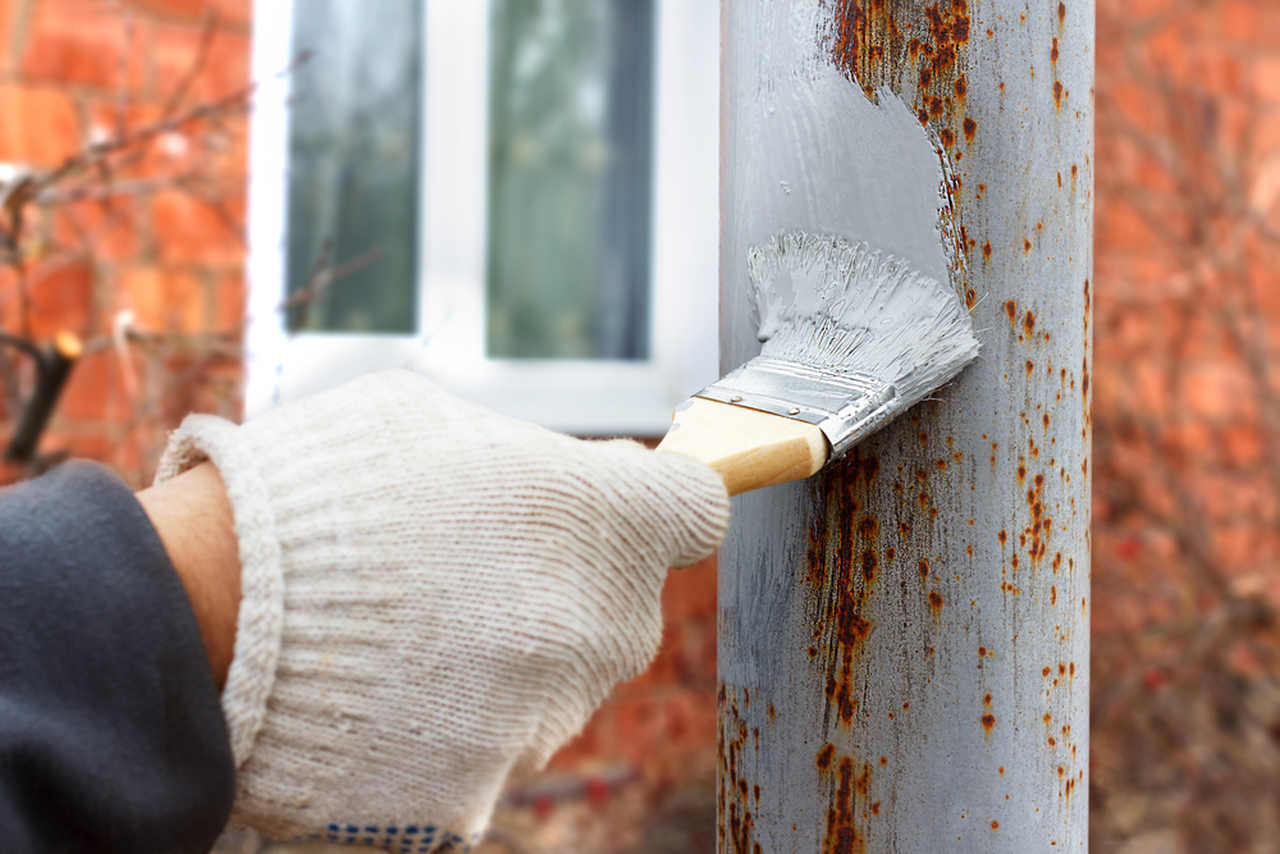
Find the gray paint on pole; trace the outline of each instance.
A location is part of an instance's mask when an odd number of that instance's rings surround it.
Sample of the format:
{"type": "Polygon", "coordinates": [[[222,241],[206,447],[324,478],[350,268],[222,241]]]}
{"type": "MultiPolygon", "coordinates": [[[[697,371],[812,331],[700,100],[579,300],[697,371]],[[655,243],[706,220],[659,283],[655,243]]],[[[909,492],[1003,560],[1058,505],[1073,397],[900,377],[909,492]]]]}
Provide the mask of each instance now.
{"type": "Polygon", "coordinates": [[[720,851],[1061,851],[1087,847],[1089,551],[1089,366],[1092,187],[1093,4],[1084,0],[1030,6],[994,0],[933,4],[910,0],[864,11],[854,2],[752,0],[724,4],[721,359],[726,371],[759,352],[746,269],[748,247],[778,230],[793,229],[870,241],[951,282],[971,309],[984,351],[960,378],[816,479],[741,496],[720,564],[719,843],[720,851]]]}

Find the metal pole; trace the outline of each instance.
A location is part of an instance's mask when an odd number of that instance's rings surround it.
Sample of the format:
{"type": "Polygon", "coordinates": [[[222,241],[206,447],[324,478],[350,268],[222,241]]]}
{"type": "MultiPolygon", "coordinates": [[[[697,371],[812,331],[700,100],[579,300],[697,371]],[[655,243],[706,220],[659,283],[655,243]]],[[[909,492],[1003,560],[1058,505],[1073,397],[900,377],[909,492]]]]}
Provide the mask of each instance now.
{"type": "Polygon", "coordinates": [[[735,0],[723,4],[722,163],[722,368],[736,367],[759,350],[744,266],[747,246],[783,227],[838,233],[884,246],[949,279],[971,307],[984,353],[958,381],[859,448],[852,458],[813,480],[740,497],[719,566],[719,850],[735,852],[1025,852],[1087,849],[1090,569],[1090,368],[1093,74],[1093,1],[735,0]]]}

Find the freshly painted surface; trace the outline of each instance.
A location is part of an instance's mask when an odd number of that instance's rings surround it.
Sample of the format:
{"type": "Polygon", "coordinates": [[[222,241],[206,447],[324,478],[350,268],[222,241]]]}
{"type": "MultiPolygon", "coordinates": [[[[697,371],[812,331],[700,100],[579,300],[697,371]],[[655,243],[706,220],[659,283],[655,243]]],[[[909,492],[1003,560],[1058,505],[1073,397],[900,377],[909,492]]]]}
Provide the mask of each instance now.
{"type": "Polygon", "coordinates": [[[926,276],[945,280],[949,261],[936,235],[943,175],[937,145],[900,98],[885,90],[875,105],[816,49],[813,14],[804,24],[797,16],[777,31],[779,52],[765,55],[779,61],[724,80],[723,89],[745,108],[742,119],[752,121],[754,131],[744,137],[732,169],[751,177],[753,192],[735,197],[734,221],[747,223],[741,236],[750,245],[760,245],[774,235],[767,223],[801,225],[870,244],[901,257],[926,276]],[[780,66],[787,68],[778,78],[765,76],[780,66]]]}
{"type": "Polygon", "coordinates": [[[754,0],[724,4],[721,367],[727,371],[760,352],[747,268],[748,247],[789,229],[869,241],[950,284],[973,315],[983,354],[959,379],[809,482],[774,487],[735,499],[734,527],[720,559],[719,850],[735,852],[1014,852],[1083,850],[1087,844],[1088,732],[1090,299],[1092,198],[1093,5],[1086,0],[1028,6],[1000,0],[826,2],[754,0]]]}

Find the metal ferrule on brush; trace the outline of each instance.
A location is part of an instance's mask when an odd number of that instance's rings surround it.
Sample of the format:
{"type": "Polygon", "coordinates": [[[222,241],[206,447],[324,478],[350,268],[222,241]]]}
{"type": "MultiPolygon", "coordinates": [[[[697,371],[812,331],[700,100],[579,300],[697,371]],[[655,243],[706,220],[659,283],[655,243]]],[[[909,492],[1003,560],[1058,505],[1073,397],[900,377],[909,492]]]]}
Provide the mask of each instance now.
{"type": "Polygon", "coordinates": [[[890,408],[897,394],[893,386],[866,374],[813,367],[786,360],[757,356],[699,392],[698,397],[773,414],[812,424],[819,427],[831,445],[831,460],[839,457],[891,417],[890,408]]]}

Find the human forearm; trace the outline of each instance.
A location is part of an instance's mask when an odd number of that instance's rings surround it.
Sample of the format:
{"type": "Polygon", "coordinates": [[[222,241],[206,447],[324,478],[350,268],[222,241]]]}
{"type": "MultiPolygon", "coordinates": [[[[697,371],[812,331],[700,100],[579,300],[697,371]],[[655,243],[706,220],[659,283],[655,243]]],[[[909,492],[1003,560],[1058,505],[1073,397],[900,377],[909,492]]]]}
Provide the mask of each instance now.
{"type": "Polygon", "coordinates": [[[170,480],[139,492],[137,497],[158,533],[190,599],[218,688],[224,686],[233,656],[240,597],[240,567],[231,506],[216,467],[207,461],[170,480]]]}

